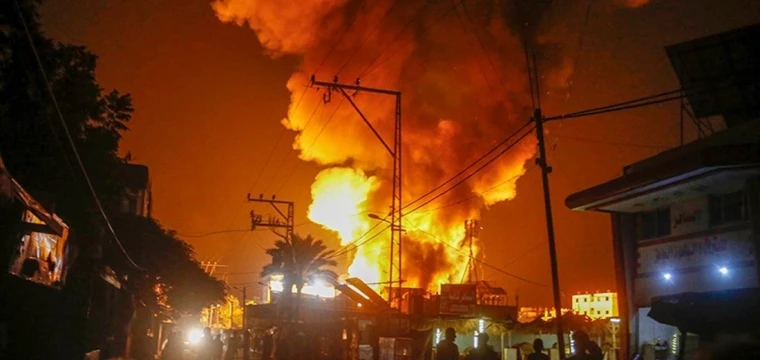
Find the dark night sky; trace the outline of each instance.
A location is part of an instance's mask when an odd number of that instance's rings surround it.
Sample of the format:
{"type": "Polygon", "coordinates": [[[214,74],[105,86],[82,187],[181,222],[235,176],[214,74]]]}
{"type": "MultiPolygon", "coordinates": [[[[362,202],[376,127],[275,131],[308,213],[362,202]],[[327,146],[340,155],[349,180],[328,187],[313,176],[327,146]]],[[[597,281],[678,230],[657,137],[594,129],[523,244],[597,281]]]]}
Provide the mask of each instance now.
{"type": "MultiPolygon", "coordinates": [[[[97,76],[102,86],[132,93],[136,112],[123,142],[123,152],[131,151],[134,161],[150,166],[154,193],[154,217],[183,235],[248,227],[246,193],[272,192],[279,184],[271,175],[284,161],[284,171],[296,171],[277,196],[297,201],[296,224],[307,223],[305,212],[310,200],[310,186],[318,168],[302,161],[290,149],[294,134],[289,131],[275,149],[270,163],[264,167],[267,156],[279,137],[289,101],[286,82],[298,63],[298,58],[286,57],[274,60],[264,55],[253,30],[219,22],[207,1],[168,0],[148,1],[48,0],[42,11],[43,26],[50,36],[65,42],[85,45],[100,57],[97,76]],[[259,173],[263,174],[256,188],[251,188],[259,173]]],[[[567,295],[580,291],[605,290],[614,287],[609,220],[605,214],[573,213],[564,207],[564,198],[569,194],[619,175],[624,165],[678,144],[678,104],[670,103],[649,108],[549,124],[549,162],[554,168],[551,181],[562,289],[567,295]]],[[[544,111],[548,115],[598,106],[673,89],[678,86],[663,46],[758,22],[760,2],[751,0],[654,1],[633,10],[594,5],[588,21],[570,96],[549,96],[544,111]]],[[[488,262],[498,266],[510,265],[505,270],[547,285],[550,281],[545,224],[539,172],[532,162],[518,183],[516,199],[491,207],[482,218],[488,262]]],[[[231,283],[254,283],[266,258],[260,248],[269,246],[275,236],[266,232],[221,234],[202,238],[187,238],[202,260],[214,259],[229,265],[231,283]]],[[[521,304],[550,304],[551,290],[522,282],[487,269],[484,276],[521,295],[521,304]]],[[[298,232],[310,232],[335,244],[335,237],[314,224],[299,226],[298,232]]],[[[586,6],[569,14],[576,33],[580,31],[586,6]]],[[[573,37],[571,57],[577,54],[577,37],[573,37]]]]}

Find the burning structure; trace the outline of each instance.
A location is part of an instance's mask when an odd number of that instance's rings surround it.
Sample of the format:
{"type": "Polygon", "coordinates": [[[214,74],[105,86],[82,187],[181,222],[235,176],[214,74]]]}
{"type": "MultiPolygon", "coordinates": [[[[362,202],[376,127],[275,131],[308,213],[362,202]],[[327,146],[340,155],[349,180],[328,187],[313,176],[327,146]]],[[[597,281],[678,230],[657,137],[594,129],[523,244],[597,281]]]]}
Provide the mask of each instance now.
{"type": "MultiPolygon", "coordinates": [[[[322,90],[306,87],[312,74],[331,78],[335,73],[346,79],[360,78],[363,83],[401,91],[404,97],[403,105],[404,203],[404,229],[404,286],[425,288],[437,291],[439,284],[460,281],[466,272],[467,254],[448,250],[449,246],[459,248],[464,237],[463,220],[478,217],[484,207],[515,197],[515,181],[524,173],[524,162],[534,155],[534,139],[527,138],[507,156],[499,158],[481,174],[441,196],[436,202],[413,211],[414,199],[455,174],[521,125],[529,110],[527,81],[522,73],[525,67],[520,37],[510,27],[514,9],[504,4],[478,4],[466,9],[443,2],[410,3],[399,1],[362,2],[341,0],[326,2],[313,1],[274,5],[267,1],[216,1],[212,6],[222,21],[248,24],[256,31],[260,41],[272,56],[296,54],[302,57],[301,67],[288,81],[292,102],[283,126],[298,133],[293,145],[304,161],[312,161],[324,167],[312,184],[312,201],[308,214],[310,219],[335,232],[344,246],[352,245],[348,273],[370,283],[380,283],[388,279],[388,234],[367,214],[387,215],[390,201],[391,161],[351,107],[337,99],[325,104],[322,90]],[[488,63],[505,72],[492,76],[481,72],[488,63]],[[477,50],[475,37],[485,41],[491,51],[477,50]],[[440,16],[452,12],[481,20],[469,22],[456,16],[440,16]],[[455,208],[436,209],[443,204],[457,204],[455,208]],[[483,19],[486,13],[503,14],[483,19]]],[[[393,126],[393,102],[361,93],[354,100],[383,137],[388,139],[393,126]]],[[[482,256],[482,244],[475,242],[475,256],[482,256]]]]}
{"type": "MultiPolygon", "coordinates": [[[[477,219],[484,208],[516,196],[515,182],[525,171],[525,162],[535,154],[535,139],[526,136],[504,156],[484,159],[491,164],[472,179],[460,171],[465,164],[482,161],[481,155],[519,128],[531,114],[524,44],[542,54],[537,63],[543,73],[539,84],[545,93],[567,86],[573,63],[563,55],[559,39],[566,40],[564,9],[546,10],[550,7],[575,7],[574,2],[559,4],[547,1],[433,2],[334,0],[285,3],[251,0],[218,0],[211,4],[219,20],[253,28],[266,52],[273,57],[296,55],[302,62],[288,82],[292,102],[282,125],[297,133],[293,146],[302,160],[318,163],[323,169],[314,180],[308,216],[313,221],[336,233],[349,256],[348,273],[374,285],[389,281],[388,233],[367,215],[376,213],[382,220],[389,212],[393,163],[351,106],[336,98],[328,102],[325,89],[309,88],[311,77],[357,80],[374,87],[398,90],[403,94],[403,185],[403,263],[402,286],[437,290],[440,284],[461,282],[467,271],[467,252],[449,251],[461,247],[466,231],[460,226],[465,219],[477,219]],[[458,185],[429,193],[430,188],[452,178],[458,185]]],[[[395,114],[392,100],[360,92],[351,99],[384,138],[391,138],[395,114]]],[[[633,8],[647,3],[641,0],[610,1],[633,8]]],[[[482,243],[474,241],[474,257],[483,258],[482,243]]]]}

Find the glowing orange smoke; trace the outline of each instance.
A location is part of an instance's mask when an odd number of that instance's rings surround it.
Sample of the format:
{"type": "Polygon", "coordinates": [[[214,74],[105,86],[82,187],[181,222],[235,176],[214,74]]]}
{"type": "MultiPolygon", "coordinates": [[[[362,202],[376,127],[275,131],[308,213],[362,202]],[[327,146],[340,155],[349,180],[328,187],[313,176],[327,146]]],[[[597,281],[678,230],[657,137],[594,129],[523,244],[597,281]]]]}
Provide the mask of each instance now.
{"type": "MultiPolygon", "coordinates": [[[[308,215],[311,220],[335,232],[344,246],[351,244],[349,273],[371,283],[388,280],[389,232],[368,216],[369,212],[384,216],[389,212],[392,158],[338,92],[325,104],[326,90],[307,87],[311,76],[326,80],[339,73],[341,81],[352,82],[359,76],[363,84],[402,91],[404,200],[406,204],[460,171],[517,128],[528,118],[531,109],[521,40],[515,29],[514,9],[500,2],[473,3],[452,13],[452,2],[315,0],[288,2],[261,0],[216,0],[212,6],[220,20],[250,26],[271,56],[298,55],[302,60],[300,68],[286,84],[291,92],[291,105],[283,125],[298,133],[294,145],[304,161],[313,161],[324,167],[312,185],[312,201],[308,215]]],[[[461,282],[467,269],[466,251],[453,250],[463,246],[465,219],[478,218],[485,207],[515,197],[517,180],[525,171],[524,163],[535,154],[535,139],[529,137],[482,172],[429,205],[404,215],[404,286],[418,286],[437,291],[440,283],[461,282]]],[[[352,99],[388,142],[393,138],[394,98],[358,92],[352,99]]],[[[547,80],[542,89],[547,92],[555,85],[564,85],[571,69],[564,61],[559,67],[541,65],[547,80]]],[[[475,242],[475,253],[480,255],[482,244],[475,242]]]]}

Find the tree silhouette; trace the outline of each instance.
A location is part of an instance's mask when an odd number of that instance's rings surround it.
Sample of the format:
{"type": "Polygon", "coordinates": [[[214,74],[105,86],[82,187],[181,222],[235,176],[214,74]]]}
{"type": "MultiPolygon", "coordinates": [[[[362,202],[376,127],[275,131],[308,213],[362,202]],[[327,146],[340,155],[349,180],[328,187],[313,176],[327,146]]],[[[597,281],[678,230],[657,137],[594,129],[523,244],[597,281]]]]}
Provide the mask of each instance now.
{"type": "Polygon", "coordinates": [[[133,294],[143,303],[155,310],[154,315],[176,320],[182,316],[199,313],[204,307],[223,301],[225,296],[225,285],[203,271],[194,256],[194,251],[191,246],[177,237],[174,231],[165,229],[154,219],[128,214],[112,216],[112,223],[117,234],[124,243],[127,250],[146,271],[136,270],[117,258],[112,260],[120,271],[127,274],[129,279],[128,285],[133,294]]]}
{"type": "Polygon", "coordinates": [[[274,275],[281,275],[283,286],[283,302],[287,309],[289,317],[298,319],[299,315],[301,298],[303,288],[306,284],[321,280],[330,283],[337,281],[337,274],[332,270],[325,268],[337,266],[337,262],[331,258],[335,251],[329,250],[322,240],[318,240],[310,235],[303,237],[294,233],[290,239],[276,241],[273,248],[267,249],[266,252],[272,259],[271,263],[264,266],[261,273],[261,277],[270,277],[274,275]],[[292,307],[291,303],[293,286],[296,288],[295,310],[291,312],[292,307]]]}

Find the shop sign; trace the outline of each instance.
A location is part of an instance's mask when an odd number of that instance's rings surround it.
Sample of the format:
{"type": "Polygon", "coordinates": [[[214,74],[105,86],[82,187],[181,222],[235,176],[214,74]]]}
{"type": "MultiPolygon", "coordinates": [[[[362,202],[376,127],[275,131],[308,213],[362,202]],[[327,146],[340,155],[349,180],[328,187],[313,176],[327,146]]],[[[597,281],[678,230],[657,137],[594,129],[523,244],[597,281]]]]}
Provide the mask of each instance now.
{"type": "Polygon", "coordinates": [[[735,262],[754,259],[752,238],[750,229],[728,232],[727,233],[702,236],[681,240],[639,247],[638,273],[643,274],[668,270],[675,270],[688,267],[701,266],[725,262],[735,262]]]}
{"type": "Polygon", "coordinates": [[[441,286],[440,305],[440,314],[463,315],[471,314],[474,312],[476,303],[476,284],[444,284],[441,286]]]}

